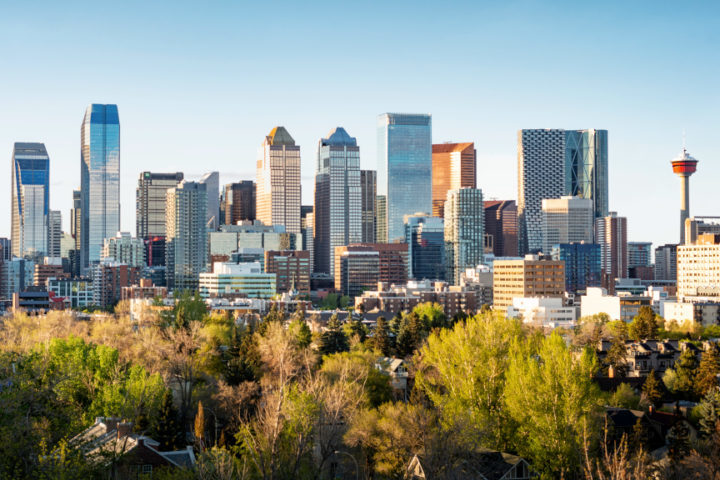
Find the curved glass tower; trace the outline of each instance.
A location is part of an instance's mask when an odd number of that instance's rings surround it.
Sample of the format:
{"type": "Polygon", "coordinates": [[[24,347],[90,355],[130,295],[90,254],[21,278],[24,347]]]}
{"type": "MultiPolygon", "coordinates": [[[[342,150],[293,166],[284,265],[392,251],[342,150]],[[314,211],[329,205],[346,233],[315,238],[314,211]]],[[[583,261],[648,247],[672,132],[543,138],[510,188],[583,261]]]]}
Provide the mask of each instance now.
{"type": "Polygon", "coordinates": [[[81,255],[83,268],[87,268],[91,262],[99,262],[105,238],[114,237],[120,229],[120,128],[117,105],[92,104],[87,108],[81,128],[81,213],[82,217],[81,236],[81,255]]]}
{"type": "Polygon", "coordinates": [[[12,158],[12,254],[16,257],[23,257],[27,255],[38,255],[42,256],[47,254],[49,201],[49,157],[43,143],[15,143],[12,158]]]}

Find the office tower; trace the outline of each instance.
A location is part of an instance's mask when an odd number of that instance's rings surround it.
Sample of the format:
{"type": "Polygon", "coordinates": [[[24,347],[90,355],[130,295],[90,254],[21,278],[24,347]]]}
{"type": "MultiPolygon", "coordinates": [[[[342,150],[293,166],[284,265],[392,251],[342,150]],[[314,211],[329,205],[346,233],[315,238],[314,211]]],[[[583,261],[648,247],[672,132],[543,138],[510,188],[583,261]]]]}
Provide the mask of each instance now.
{"type": "Polygon", "coordinates": [[[335,288],[341,295],[353,297],[361,295],[365,291],[371,290],[377,287],[379,278],[379,252],[370,248],[364,249],[349,248],[348,246],[340,246],[335,249],[335,269],[334,276],[335,288]]]}
{"type": "Polygon", "coordinates": [[[62,216],[60,211],[56,210],[48,210],[48,238],[47,245],[48,243],[47,255],[48,257],[61,258],[61,244],[63,235],[62,228],[62,216]]]}
{"type": "Polygon", "coordinates": [[[301,203],[300,158],[300,148],[284,127],[279,126],[272,129],[263,142],[257,164],[256,217],[266,225],[284,225],[288,233],[301,233],[301,217],[300,213],[301,203]]]}
{"type": "Polygon", "coordinates": [[[444,222],[442,218],[431,216],[421,213],[405,216],[405,242],[408,246],[408,278],[418,279],[445,280],[445,255],[444,222]]]}
{"type": "Polygon", "coordinates": [[[182,172],[168,173],[155,173],[146,171],[139,174],[136,192],[136,237],[145,240],[154,237],[165,237],[166,233],[166,194],[168,189],[176,186],[183,180],[184,176],[182,172]]]}
{"type": "Polygon", "coordinates": [[[526,255],[525,259],[515,260],[496,260],[493,264],[493,290],[494,308],[503,311],[513,304],[513,298],[538,297],[563,297],[565,289],[565,270],[563,261],[547,260],[542,260],[536,255],[526,255]]]}
{"type": "Polygon", "coordinates": [[[121,298],[123,287],[129,287],[138,283],[140,278],[140,269],[121,263],[103,260],[97,263],[92,266],[92,280],[93,302],[95,306],[105,307],[114,306],[121,298]]]}
{"type": "Polygon", "coordinates": [[[432,144],[432,216],[437,217],[444,217],[444,204],[446,200],[448,191],[467,187],[476,189],[476,151],[472,142],[465,143],[432,144]]]}
{"type": "Polygon", "coordinates": [[[654,276],[655,280],[669,280],[676,281],[677,277],[677,244],[667,244],[657,247],[655,250],[655,257],[654,276]]]}
{"type": "Polygon", "coordinates": [[[284,293],[297,292],[301,294],[310,295],[310,255],[308,251],[295,250],[289,250],[279,251],[271,250],[265,252],[264,267],[266,273],[274,273],[276,276],[276,293],[284,293]]]}
{"type": "Polygon", "coordinates": [[[680,245],[685,244],[685,222],[689,217],[690,190],[689,181],[690,176],[695,173],[697,166],[698,160],[689,155],[684,147],[680,155],[671,161],[673,171],[681,180],[681,196],[680,219],[680,245]]]}
{"type": "Polygon", "coordinates": [[[99,261],[104,239],[115,235],[120,229],[120,127],[117,105],[92,104],[86,110],[81,129],[81,207],[82,221],[81,228],[81,248],[82,270],[86,269],[90,263],[99,261]]]}
{"type": "Polygon", "coordinates": [[[481,189],[472,188],[462,188],[458,190],[452,190],[448,192],[444,208],[444,234],[446,249],[446,277],[448,282],[454,285],[459,285],[461,276],[465,269],[475,267],[483,262],[484,246],[484,206],[481,189]]]}
{"type": "Polygon", "coordinates": [[[677,246],[677,294],[680,301],[690,300],[694,303],[705,302],[720,302],[720,253],[720,234],[700,234],[694,244],[686,244],[677,246]]]}
{"type": "Polygon", "coordinates": [[[378,116],[378,147],[377,194],[385,198],[384,212],[378,211],[378,222],[382,217],[386,226],[382,227],[387,233],[386,241],[379,236],[377,240],[391,242],[404,237],[403,216],[419,212],[430,212],[432,208],[432,155],[431,116],[424,114],[408,114],[386,113],[378,116]]]}
{"type": "Polygon", "coordinates": [[[518,233],[517,206],[514,200],[498,201],[484,201],[485,217],[485,235],[491,235],[492,239],[493,249],[492,253],[497,257],[513,257],[518,256],[518,233]]]}
{"type": "Polygon", "coordinates": [[[0,263],[11,260],[13,256],[12,253],[11,240],[4,237],[0,237],[0,263]]]}
{"type": "Polygon", "coordinates": [[[70,251],[75,250],[75,240],[72,235],[66,232],[62,232],[60,243],[60,257],[65,259],[69,259],[70,255],[70,251]]]}
{"type": "Polygon", "coordinates": [[[133,238],[129,232],[118,232],[116,236],[105,239],[102,255],[102,260],[110,260],[115,262],[127,264],[132,267],[137,267],[141,268],[146,266],[145,255],[145,244],[143,240],[138,238],[133,238]]]}
{"type": "Polygon", "coordinates": [[[376,242],[379,243],[388,243],[387,220],[387,197],[384,195],[376,195],[376,202],[376,242]]]}
{"type": "Polygon", "coordinates": [[[35,262],[29,259],[21,258],[15,258],[0,263],[0,301],[8,302],[12,300],[13,294],[22,291],[27,287],[33,285],[35,262]]]}
{"type": "MultiPolygon", "coordinates": [[[[401,285],[407,283],[408,261],[408,245],[403,243],[385,244],[357,244],[335,247],[335,270],[334,275],[336,289],[345,292],[345,286],[348,281],[352,284],[358,285],[363,284],[363,288],[367,289],[369,281],[371,289],[377,287],[377,282],[382,282],[391,285],[401,285]],[[343,266],[339,262],[342,257],[351,256],[354,260],[364,255],[377,255],[377,263],[373,260],[369,263],[358,260],[358,265],[363,267],[359,270],[344,270],[348,265],[343,266]],[[368,268],[373,264],[375,269],[374,285],[367,273],[363,269],[368,268]],[[357,283],[352,279],[356,272],[358,275],[357,283]]],[[[351,288],[353,292],[358,291],[351,288]]],[[[353,293],[354,296],[360,293],[353,293]]]]}
{"type": "Polygon", "coordinates": [[[220,216],[219,211],[219,172],[210,172],[203,175],[199,181],[199,183],[206,185],[207,203],[206,226],[210,230],[215,231],[218,229],[220,216]]]}
{"type": "Polygon", "coordinates": [[[301,249],[309,252],[310,258],[310,272],[314,273],[314,207],[311,205],[303,205],[301,208],[301,220],[302,244],[301,249]]]}
{"type": "Polygon", "coordinates": [[[600,245],[592,243],[561,243],[553,246],[551,252],[552,259],[558,261],[564,261],[565,281],[565,290],[570,293],[576,294],[584,294],[588,287],[597,287],[601,286],[602,273],[601,264],[601,250],[600,245]]]}
{"type": "Polygon", "coordinates": [[[82,202],[81,190],[73,190],[73,207],[70,213],[70,219],[71,235],[75,243],[74,249],[80,251],[81,247],[81,240],[82,236],[81,232],[82,218],[82,212],[81,208],[82,202]]]}
{"type": "Polygon", "coordinates": [[[207,206],[206,184],[195,182],[182,181],[178,186],[168,189],[166,199],[166,241],[167,285],[169,289],[180,290],[194,290],[198,288],[199,273],[206,271],[208,250],[206,222],[207,206]]]}
{"type": "Polygon", "coordinates": [[[247,220],[254,221],[256,217],[256,190],[254,181],[242,181],[225,185],[224,194],[224,224],[233,225],[240,221],[247,220]]]}
{"type": "Polygon", "coordinates": [[[548,255],[553,246],[560,243],[568,243],[579,242],[592,243],[594,238],[594,217],[592,200],[573,196],[563,196],[558,199],[543,199],[542,203],[543,221],[543,252],[548,255]]]}
{"type": "Polygon", "coordinates": [[[374,170],[360,170],[361,197],[361,211],[362,233],[362,243],[375,243],[376,239],[377,217],[376,213],[377,181],[377,172],[374,170]]]}
{"type": "Polygon", "coordinates": [[[720,217],[713,217],[704,216],[700,217],[692,217],[685,220],[685,243],[692,244],[696,242],[699,235],[711,233],[712,234],[720,234],[720,222],[718,221],[720,217]]]}
{"type": "Polygon", "coordinates": [[[652,267],[652,242],[628,242],[628,268],[641,267],[652,267]]]}
{"type": "Polygon", "coordinates": [[[342,127],[337,127],[328,134],[328,138],[321,139],[318,148],[318,157],[315,180],[314,227],[314,268],[316,272],[331,274],[334,270],[334,247],[362,242],[361,190],[360,185],[360,158],[359,149],[355,137],[350,137],[342,127]]]}
{"type": "Polygon", "coordinates": [[[12,156],[11,191],[12,225],[12,255],[19,258],[26,256],[43,256],[47,254],[49,201],[49,157],[43,143],[15,143],[12,156]]]}
{"type": "Polygon", "coordinates": [[[608,202],[608,175],[607,130],[597,130],[527,129],[518,131],[518,217],[520,241],[519,253],[535,252],[542,249],[542,219],[541,204],[543,199],[553,199],[565,195],[579,196],[592,199],[595,219],[607,216],[608,202]]]}
{"type": "Polygon", "coordinates": [[[616,212],[610,212],[608,216],[595,219],[595,242],[601,245],[601,259],[603,274],[603,287],[613,294],[614,291],[615,278],[627,278],[628,274],[627,227],[627,219],[624,217],[619,217],[616,212]]]}

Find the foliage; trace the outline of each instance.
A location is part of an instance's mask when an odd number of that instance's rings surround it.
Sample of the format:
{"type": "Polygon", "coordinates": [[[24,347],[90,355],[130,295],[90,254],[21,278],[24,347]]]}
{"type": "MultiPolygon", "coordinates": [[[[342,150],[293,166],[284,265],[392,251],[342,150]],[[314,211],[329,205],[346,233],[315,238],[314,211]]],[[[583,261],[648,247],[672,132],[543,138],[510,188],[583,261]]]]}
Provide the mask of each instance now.
{"type": "Polygon", "coordinates": [[[695,397],[695,377],[698,364],[695,356],[693,352],[690,348],[686,348],[681,354],[672,369],[667,369],[663,377],[663,382],[670,392],[679,398],[691,400],[695,397]]]}
{"type": "Polygon", "coordinates": [[[604,362],[608,369],[608,375],[611,366],[615,377],[624,377],[627,375],[628,367],[626,360],[627,352],[625,341],[616,337],[613,340],[610,348],[604,360],[604,362]]]}
{"type": "Polygon", "coordinates": [[[173,403],[173,398],[170,390],[165,390],[157,416],[152,420],[153,424],[152,438],[159,442],[161,450],[172,450],[183,446],[183,430],[178,422],[179,414],[173,403]]]}
{"type": "Polygon", "coordinates": [[[447,316],[446,316],[442,306],[437,303],[426,302],[417,305],[413,308],[412,312],[422,320],[423,324],[430,328],[440,328],[448,326],[447,323],[447,316]]]}
{"type": "Polygon", "coordinates": [[[371,343],[375,350],[379,351],[384,356],[390,356],[392,347],[388,327],[386,320],[383,316],[379,316],[376,322],[376,326],[373,332],[372,342],[371,343]]]}
{"type": "Polygon", "coordinates": [[[645,398],[653,405],[658,406],[662,400],[663,394],[661,390],[660,383],[655,374],[654,368],[650,372],[646,378],[645,382],[643,383],[642,392],[645,398]]]}
{"type": "Polygon", "coordinates": [[[609,400],[609,405],[613,407],[633,409],[638,409],[640,404],[640,398],[634,391],[630,385],[626,383],[621,383],[616,390],[611,396],[609,400]]]}
{"type": "Polygon", "coordinates": [[[298,318],[292,320],[288,327],[290,331],[294,336],[300,348],[305,348],[309,347],[312,342],[312,333],[307,323],[304,319],[304,314],[302,319],[298,318]]]}
{"type": "Polygon", "coordinates": [[[698,397],[701,397],[710,391],[718,387],[718,376],[720,373],[720,349],[716,343],[710,343],[707,348],[702,354],[695,379],[695,390],[698,397]]]}
{"type": "Polygon", "coordinates": [[[350,348],[349,347],[348,339],[341,327],[337,314],[333,314],[329,320],[325,331],[321,334],[319,350],[323,355],[346,351],[350,348]]]}
{"type": "Polygon", "coordinates": [[[711,437],[716,430],[716,426],[720,420],[720,388],[717,387],[708,391],[696,408],[699,419],[700,431],[706,436],[711,437]]]}

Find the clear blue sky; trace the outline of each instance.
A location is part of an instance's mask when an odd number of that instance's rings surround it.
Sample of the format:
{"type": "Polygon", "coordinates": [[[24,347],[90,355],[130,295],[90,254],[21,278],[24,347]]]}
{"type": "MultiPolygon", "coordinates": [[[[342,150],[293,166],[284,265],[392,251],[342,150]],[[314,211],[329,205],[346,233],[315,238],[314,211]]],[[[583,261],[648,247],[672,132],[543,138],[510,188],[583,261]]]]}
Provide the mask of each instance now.
{"type": "MultiPolygon", "coordinates": [[[[689,152],[701,161],[692,181],[691,214],[720,215],[717,186],[720,175],[717,144],[720,103],[720,2],[541,2],[537,1],[467,2],[184,2],[0,2],[0,147],[8,163],[2,186],[9,202],[11,152],[14,141],[44,141],[51,157],[51,208],[62,210],[64,226],[68,230],[72,189],[80,186],[80,123],[88,103],[117,103],[121,122],[122,229],[135,233],[135,188],[139,171],[184,171],[189,178],[213,169],[221,172],[221,183],[254,178],[258,145],[274,125],[284,125],[302,148],[304,203],[311,203],[313,171],[319,138],[339,124],[359,140],[363,168],[376,168],[376,115],[387,111],[432,113],[434,141],[475,141],[478,154],[478,184],[487,197],[516,199],[516,131],[522,128],[601,128],[609,130],[610,208],[628,217],[629,239],[662,243],[678,241],[679,180],[672,175],[669,162],[681,149],[684,129],[689,152]]],[[[0,216],[0,236],[10,236],[10,204],[0,216]]]]}

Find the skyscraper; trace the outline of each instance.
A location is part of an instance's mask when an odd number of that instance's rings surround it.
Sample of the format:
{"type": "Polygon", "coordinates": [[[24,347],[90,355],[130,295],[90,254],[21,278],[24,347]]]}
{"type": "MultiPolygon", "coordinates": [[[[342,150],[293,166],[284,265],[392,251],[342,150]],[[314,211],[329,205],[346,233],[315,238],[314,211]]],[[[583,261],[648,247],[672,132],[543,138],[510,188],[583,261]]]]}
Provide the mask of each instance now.
{"type": "Polygon", "coordinates": [[[301,221],[302,243],[301,249],[309,252],[310,273],[314,273],[314,207],[311,205],[303,205],[301,208],[301,221]]]}
{"type": "Polygon", "coordinates": [[[442,218],[420,213],[405,216],[405,241],[408,245],[408,278],[436,280],[445,280],[445,252],[444,223],[442,218]]]}
{"type": "Polygon", "coordinates": [[[47,257],[61,258],[61,243],[63,235],[62,228],[62,216],[60,211],[56,210],[49,210],[48,215],[48,244],[47,257]]]}
{"type": "Polygon", "coordinates": [[[448,143],[432,145],[432,216],[437,217],[444,217],[444,204],[449,190],[455,190],[465,187],[476,188],[476,151],[472,142],[465,143],[448,143]]]}
{"type": "Polygon", "coordinates": [[[601,286],[602,271],[601,264],[601,250],[600,245],[593,243],[561,243],[553,245],[551,255],[553,260],[559,260],[564,262],[565,280],[565,291],[575,294],[585,294],[588,287],[597,287],[601,286]]]}
{"type": "Polygon", "coordinates": [[[608,208],[608,175],[607,130],[598,130],[527,129],[518,131],[518,218],[520,233],[520,254],[542,250],[542,222],[541,203],[543,199],[553,199],[565,195],[579,196],[593,200],[594,218],[606,217],[608,208]]]}
{"type": "Polygon", "coordinates": [[[176,186],[183,180],[184,176],[182,172],[168,173],[155,173],[146,171],[139,174],[136,192],[136,237],[145,240],[154,237],[166,237],[166,194],[168,189],[176,186]]]}
{"type": "Polygon", "coordinates": [[[493,236],[493,254],[497,257],[513,257],[518,256],[518,233],[517,206],[514,200],[498,201],[500,200],[484,201],[485,215],[485,234],[493,236]]]}
{"type": "Polygon", "coordinates": [[[342,127],[337,127],[328,134],[328,138],[321,139],[318,148],[318,159],[315,178],[314,231],[314,250],[315,258],[314,267],[316,272],[330,274],[334,273],[334,255],[335,247],[362,242],[362,222],[360,172],[360,155],[355,137],[350,137],[342,127]]]}
{"type": "Polygon", "coordinates": [[[70,232],[75,242],[74,248],[79,253],[81,249],[82,227],[82,196],[80,190],[73,190],[73,207],[71,210],[71,216],[70,220],[71,224],[71,230],[70,232]]]}
{"type": "Polygon", "coordinates": [[[376,212],[377,180],[377,172],[374,170],[360,170],[361,197],[361,211],[362,233],[362,243],[376,243],[377,216],[376,212]]]}
{"type": "Polygon", "coordinates": [[[87,108],[81,128],[81,212],[82,216],[81,235],[81,248],[82,268],[86,269],[91,262],[96,262],[100,260],[104,239],[115,235],[120,229],[120,127],[117,105],[92,104],[87,108]]]}
{"type": "Polygon", "coordinates": [[[652,242],[628,242],[628,268],[639,267],[650,267],[652,264],[652,242]]]}
{"type": "Polygon", "coordinates": [[[608,216],[595,219],[595,242],[601,245],[601,259],[603,274],[603,287],[610,292],[614,292],[614,283],[616,278],[627,278],[628,274],[627,226],[627,219],[624,217],[619,217],[616,212],[610,212],[608,216]]]}
{"type": "Polygon", "coordinates": [[[201,183],[182,181],[179,185],[167,191],[166,222],[166,243],[167,283],[168,289],[187,290],[194,290],[198,288],[199,274],[206,270],[208,250],[206,221],[207,205],[206,185],[201,183]]]}
{"type": "Polygon", "coordinates": [[[206,227],[214,231],[218,229],[220,220],[219,199],[219,172],[215,171],[204,174],[198,182],[206,185],[207,201],[206,227]]]}
{"type": "MultiPolygon", "coordinates": [[[[386,224],[387,241],[391,242],[404,237],[404,216],[418,212],[430,212],[432,208],[432,139],[431,116],[426,114],[410,114],[386,113],[378,116],[378,149],[377,194],[385,198],[385,213],[378,211],[377,217],[379,222],[383,217],[386,224]]],[[[379,232],[384,227],[378,227],[379,232]]]]}
{"type": "Polygon", "coordinates": [[[284,127],[279,126],[272,129],[263,142],[260,151],[260,157],[257,163],[256,218],[266,225],[284,225],[287,233],[301,233],[301,189],[300,166],[300,148],[284,127]]]}
{"type": "Polygon", "coordinates": [[[224,194],[225,201],[224,204],[224,212],[225,224],[234,225],[239,221],[246,220],[254,221],[256,217],[256,189],[254,181],[242,181],[225,185],[224,194]]]}
{"type": "Polygon", "coordinates": [[[655,255],[654,276],[655,280],[668,280],[677,281],[677,244],[664,244],[666,245],[658,246],[655,250],[655,255]]]}
{"type": "Polygon", "coordinates": [[[49,201],[49,157],[43,143],[15,143],[12,158],[11,200],[12,214],[12,250],[13,256],[21,258],[27,255],[36,255],[43,256],[47,254],[49,201]]]}
{"type": "Polygon", "coordinates": [[[558,199],[543,199],[542,203],[543,219],[543,253],[550,254],[554,245],[561,244],[579,242],[592,243],[594,238],[594,223],[593,204],[592,200],[573,196],[563,196],[558,199]]]}
{"type": "Polygon", "coordinates": [[[446,248],[446,277],[448,282],[459,286],[461,276],[467,268],[475,267],[483,262],[484,246],[484,206],[481,189],[472,188],[463,188],[449,191],[444,208],[444,236],[446,248]]]}

